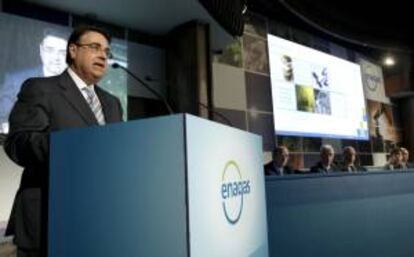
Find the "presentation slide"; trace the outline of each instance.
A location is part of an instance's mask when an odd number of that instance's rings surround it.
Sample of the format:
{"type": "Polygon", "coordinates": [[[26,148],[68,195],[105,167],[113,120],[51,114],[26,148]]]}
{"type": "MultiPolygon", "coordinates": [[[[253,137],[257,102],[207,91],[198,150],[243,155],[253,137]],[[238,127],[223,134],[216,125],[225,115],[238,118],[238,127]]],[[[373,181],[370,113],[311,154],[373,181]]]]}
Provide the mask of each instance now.
{"type": "Polygon", "coordinates": [[[277,135],[286,135],[310,137],[323,137],[345,139],[368,140],[369,136],[368,129],[366,108],[360,69],[359,65],[269,34],[268,39],[274,120],[274,124],[277,135]]]}

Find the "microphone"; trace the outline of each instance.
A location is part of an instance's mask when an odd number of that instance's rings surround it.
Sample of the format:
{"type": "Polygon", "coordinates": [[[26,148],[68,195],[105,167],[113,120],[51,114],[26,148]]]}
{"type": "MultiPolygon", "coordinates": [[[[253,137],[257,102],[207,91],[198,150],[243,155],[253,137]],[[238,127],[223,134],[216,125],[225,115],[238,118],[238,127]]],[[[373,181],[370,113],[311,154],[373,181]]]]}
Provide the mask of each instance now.
{"type": "Polygon", "coordinates": [[[141,79],[126,68],[122,66],[115,62],[111,66],[115,69],[120,68],[136,80],[145,88],[149,91],[159,99],[162,100],[163,103],[167,109],[170,115],[175,113],[167,101],[164,96],[163,96],[155,90],[145,82],[141,79]]]}

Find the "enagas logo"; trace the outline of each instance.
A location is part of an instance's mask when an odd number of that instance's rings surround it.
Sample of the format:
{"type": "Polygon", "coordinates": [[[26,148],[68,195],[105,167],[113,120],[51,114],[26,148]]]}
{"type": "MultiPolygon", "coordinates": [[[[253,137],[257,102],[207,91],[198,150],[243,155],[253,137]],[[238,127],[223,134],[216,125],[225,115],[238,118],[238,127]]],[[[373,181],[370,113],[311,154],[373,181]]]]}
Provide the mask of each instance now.
{"type": "Polygon", "coordinates": [[[251,185],[250,180],[243,179],[243,175],[238,165],[235,161],[232,160],[227,162],[224,168],[222,175],[222,179],[221,192],[223,211],[226,219],[229,223],[233,225],[237,223],[240,219],[242,215],[244,206],[244,196],[251,193],[251,185]]]}
{"type": "Polygon", "coordinates": [[[375,74],[375,70],[367,68],[366,69],[365,74],[362,75],[365,77],[366,84],[369,90],[374,92],[375,91],[378,89],[382,82],[381,77],[375,74]]]}

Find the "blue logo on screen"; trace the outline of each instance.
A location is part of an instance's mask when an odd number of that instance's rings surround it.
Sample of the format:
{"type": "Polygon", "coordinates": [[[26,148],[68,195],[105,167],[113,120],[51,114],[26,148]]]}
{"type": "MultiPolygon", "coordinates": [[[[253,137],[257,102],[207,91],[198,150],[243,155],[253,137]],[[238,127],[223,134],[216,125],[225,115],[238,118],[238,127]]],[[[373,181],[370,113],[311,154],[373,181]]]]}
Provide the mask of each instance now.
{"type": "Polygon", "coordinates": [[[251,185],[250,180],[243,180],[242,174],[236,162],[232,160],[227,162],[223,171],[222,178],[221,192],[222,202],[223,209],[225,217],[228,222],[233,225],[239,221],[243,211],[243,201],[244,195],[250,194],[251,190],[251,185]]]}

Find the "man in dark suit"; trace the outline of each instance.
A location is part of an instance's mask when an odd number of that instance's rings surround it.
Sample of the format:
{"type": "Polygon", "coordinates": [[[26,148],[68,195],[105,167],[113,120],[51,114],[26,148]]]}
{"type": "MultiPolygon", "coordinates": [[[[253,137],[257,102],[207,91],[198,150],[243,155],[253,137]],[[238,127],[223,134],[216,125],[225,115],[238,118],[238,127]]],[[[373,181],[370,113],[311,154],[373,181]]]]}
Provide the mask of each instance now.
{"type": "Polygon", "coordinates": [[[414,167],[414,165],[410,162],[409,161],[409,152],[406,148],[402,147],[400,147],[402,154],[402,162],[405,169],[413,169],[414,167]]]}
{"type": "Polygon", "coordinates": [[[343,161],[341,167],[340,166],[341,171],[349,172],[351,173],[356,172],[360,172],[367,171],[366,168],[365,168],[361,166],[356,163],[356,150],[351,146],[347,146],[343,148],[343,161]]]}
{"type": "Polygon", "coordinates": [[[406,166],[404,162],[403,161],[403,152],[401,148],[400,147],[396,147],[392,149],[391,148],[390,155],[388,161],[388,162],[384,167],[385,170],[402,170],[406,169],[406,166]]]}
{"type": "Polygon", "coordinates": [[[47,195],[49,156],[49,136],[51,132],[72,128],[78,128],[122,121],[122,112],[120,103],[118,99],[96,86],[107,70],[107,61],[111,56],[109,45],[111,40],[110,35],[97,27],[80,27],[75,29],[68,40],[66,61],[69,68],[60,75],[47,78],[33,78],[24,82],[15,105],[10,115],[10,132],[4,146],[9,157],[18,164],[24,167],[21,184],[16,196],[11,216],[6,234],[14,235],[14,241],[18,248],[18,257],[46,256],[47,224],[47,195]]]}
{"type": "Polygon", "coordinates": [[[277,146],[273,151],[273,160],[264,166],[265,174],[267,176],[273,175],[277,175],[282,176],[288,174],[294,174],[294,170],[289,166],[287,165],[289,158],[289,150],[284,146],[277,146]]]}
{"type": "Polygon", "coordinates": [[[339,171],[338,167],[335,165],[334,160],[335,153],[333,147],[330,145],[326,144],[321,146],[320,153],[321,161],[318,162],[315,166],[311,167],[310,172],[313,173],[327,173],[339,171]]]}

